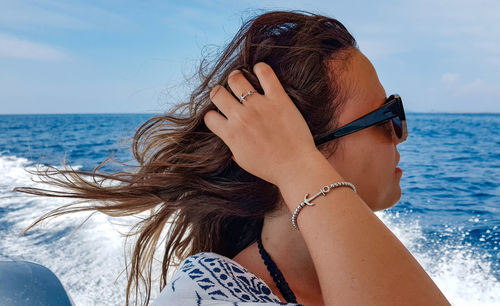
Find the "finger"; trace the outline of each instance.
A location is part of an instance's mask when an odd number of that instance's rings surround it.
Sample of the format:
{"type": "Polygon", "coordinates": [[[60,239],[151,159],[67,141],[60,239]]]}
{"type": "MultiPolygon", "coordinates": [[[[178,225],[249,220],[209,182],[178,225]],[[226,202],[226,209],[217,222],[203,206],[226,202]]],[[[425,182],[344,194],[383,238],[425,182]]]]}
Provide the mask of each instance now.
{"type": "Polygon", "coordinates": [[[219,137],[224,141],[225,136],[224,133],[224,128],[227,121],[224,117],[213,110],[210,110],[205,114],[203,119],[204,119],[205,124],[208,128],[211,131],[219,137]]]}
{"type": "MultiPolygon", "coordinates": [[[[215,111],[211,110],[206,113],[203,119],[207,128],[220,138],[221,138],[223,142],[227,145],[226,138],[227,138],[225,126],[227,123],[227,119],[223,118],[222,115],[219,114],[215,111]]],[[[232,160],[236,162],[234,155],[232,155],[232,160]]]]}
{"type": "Polygon", "coordinates": [[[241,103],[240,103],[232,96],[230,92],[223,87],[218,85],[212,89],[210,93],[210,99],[225,116],[227,119],[232,113],[236,112],[239,107],[242,107],[241,103]]]}
{"type": "Polygon", "coordinates": [[[260,63],[255,64],[253,68],[254,73],[259,80],[260,84],[264,91],[265,95],[271,97],[286,94],[286,93],[281,84],[281,83],[273,70],[271,66],[263,62],[258,62],[260,63]]]}
{"type": "MultiPolygon", "coordinates": [[[[236,70],[231,72],[228,78],[228,84],[235,96],[239,98],[243,95],[247,94],[250,90],[255,92],[255,89],[253,87],[239,70],[236,70]]],[[[250,96],[248,96],[244,99],[250,99],[250,96]]]]}

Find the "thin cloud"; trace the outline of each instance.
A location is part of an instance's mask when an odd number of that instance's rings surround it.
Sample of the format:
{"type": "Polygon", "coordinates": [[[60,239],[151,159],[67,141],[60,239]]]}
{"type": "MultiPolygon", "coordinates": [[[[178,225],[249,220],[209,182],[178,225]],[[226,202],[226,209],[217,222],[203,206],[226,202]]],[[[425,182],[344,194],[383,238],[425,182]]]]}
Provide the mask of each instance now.
{"type": "MultiPolygon", "coordinates": [[[[216,31],[221,31],[220,26],[224,24],[224,16],[221,14],[206,14],[204,7],[194,8],[182,2],[175,5],[170,5],[169,9],[172,13],[167,17],[163,19],[165,26],[180,33],[185,33],[185,35],[194,36],[200,36],[204,37],[208,36],[209,30],[216,31]]],[[[214,10],[217,11],[219,7],[214,10]]]]}
{"type": "Polygon", "coordinates": [[[482,97],[500,97],[500,83],[495,83],[487,82],[481,79],[475,79],[474,81],[464,84],[460,85],[453,89],[453,94],[457,96],[462,96],[467,95],[465,96],[482,97]]]}
{"type": "Polygon", "coordinates": [[[11,36],[0,33],[0,58],[18,58],[23,59],[46,60],[59,60],[67,58],[66,54],[58,49],[45,44],[37,43],[11,36]]]}
{"type": "Polygon", "coordinates": [[[360,50],[370,58],[375,59],[388,58],[394,55],[401,54],[410,50],[404,46],[400,44],[392,44],[372,39],[367,39],[362,37],[357,40],[360,50]]]}
{"type": "Polygon", "coordinates": [[[445,51],[453,52],[453,54],[460,54],[465,57],[469,57],[474,53],[476,58],[483,58],[486,56],[500,56],[500,45],[497,40],[500,35],[500,24],[497,17],[500,16],[500,2],[495,0],[467,1],[469,0],[444,0],[440,1],[424,0],[415,2],[408,2],[406,7],[402,7],[407,14],[399,14],[400,18],[407,18],[407,22],[411,24],[414,34],[418,34],[419,39],[427,39],[428,42],[434,42],[433,45],[445,51]],[[411,10],[414,14],[408,14],[407,10],[411,10]]]}
{"type": "Polygon", "coordinates": [[[489,65],[498,67],[499,68],[500,68],[500,57],[494,56],[489,56],[484,58],[485,62],[489,65]]]}
{"type": "Polygon", "coordinates": [[[441,78],[441,82],[445,83],[447,84],[456,82],[460,77],[460,74],[454,73],[444,73],[441,78]]]}
{"type": "Polygon", "coordinates": [[[120,31],[126,30],[135,27],[131,22],[122,16],[110,10],[104,9],[94,5],[73,1],[46,0],[42,1],[28,1],[24,0],[10,1],[0,0],[0,4],[2,8],[0,11],[0,27],[11,29],[34,29],[39,30],[47,27],[51,28],[67,30],[79,30],[120,31]]]}

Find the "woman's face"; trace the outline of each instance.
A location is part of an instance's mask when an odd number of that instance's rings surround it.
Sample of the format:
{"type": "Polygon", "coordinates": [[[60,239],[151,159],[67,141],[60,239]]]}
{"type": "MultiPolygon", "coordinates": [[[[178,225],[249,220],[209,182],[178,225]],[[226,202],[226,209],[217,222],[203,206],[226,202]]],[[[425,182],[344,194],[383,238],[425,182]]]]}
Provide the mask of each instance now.
{"type": "MultiPolygon", "coordinates": [[[[400,157],[396,147],[398,142],[391,132],[391,123],[381,126],[376,125],[342,137],[339,140],[338,148],[328,159],[329,161],[344,179],[355,184],[358,193],[373,211],[377,211],[391,207],[399,201],[401,194],[400,182],[401,172],[396,170],[400,157]]],[[[376,71],[369,60],[360,51],[354,51],[341,77],[353,87],[339,117],[340,127],[380,107],[386,99],[386,93],[378,78],[376,71]]]]}

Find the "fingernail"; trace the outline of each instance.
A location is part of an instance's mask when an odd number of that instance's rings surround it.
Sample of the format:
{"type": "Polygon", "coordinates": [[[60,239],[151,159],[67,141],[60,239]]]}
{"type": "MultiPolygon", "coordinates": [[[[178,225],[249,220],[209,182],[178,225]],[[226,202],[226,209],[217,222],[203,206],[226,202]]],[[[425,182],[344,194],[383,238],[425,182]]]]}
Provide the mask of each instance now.
{"type": "Polygon", "coordinates": [[[239,73],[241,73],[241,71],[237,70],[233,70],[229,75],[229,77],[231,77],[239,73]]]}

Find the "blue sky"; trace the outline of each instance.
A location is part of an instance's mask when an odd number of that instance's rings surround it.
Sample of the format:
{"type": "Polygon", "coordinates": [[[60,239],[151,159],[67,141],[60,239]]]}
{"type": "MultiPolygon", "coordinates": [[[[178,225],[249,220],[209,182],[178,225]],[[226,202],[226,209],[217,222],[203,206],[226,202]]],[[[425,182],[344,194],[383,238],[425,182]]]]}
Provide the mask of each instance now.
{"type": "Polygon", "coordinates": [[[236,32],[244,19],[263,10],[283,9],[290,10],[306,10],[331,16],[341,21],[357,40],[361,50],[373,63],[388,94],[400,93],[408,111],[427,112],[500,112],[500,1],[496,0],[329,1],[245,1],[115,1],[57,1],[0,0],[0,114],[30,113],[114,113],[163,112],[172,104],[185,97],[190,87],[184,80],[195,72],[205,46],[222,47],[236,32]]]}

